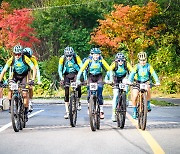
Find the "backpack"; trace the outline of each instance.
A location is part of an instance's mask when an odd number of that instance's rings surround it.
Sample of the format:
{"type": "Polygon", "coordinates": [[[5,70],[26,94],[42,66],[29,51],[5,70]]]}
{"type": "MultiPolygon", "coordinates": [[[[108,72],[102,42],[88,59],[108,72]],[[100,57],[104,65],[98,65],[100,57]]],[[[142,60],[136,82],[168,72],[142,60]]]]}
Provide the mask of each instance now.
{"type": "MultiPolygon", "coordinates": [[[[92,56],[88,56],[90,57],[86,58],[90,60],[88,65],[86,69],[87,73],[92,63],[92,56]]],[[[100,56],[99,59],[100,62],[100,66],[104,69],[102,62],[102,56],[100,56]]]]}
{"type": "MultiPolygon", "coordinates": [[[[117,61],[113,61],[115,62],[115,67],[113,71],[117,71],[118,69],[118,62],[117,61]]],[[[128,71],[127,72],[129,75],[129,71],[127,67],[127,62],[125,60],[124,65],[124,69],[128,71]]]]}
{"type": "MultiPolygon", "coordinates": [[[[66,57],[64,55],[63,60],[62,71],[63,73],[64,66],[66,61],[66,57]]],[[[77,62],[77,55],[75,54],[73,54],[73,58],[75,62],[75,64],[77,64],[79,66],[77,62]]]]}

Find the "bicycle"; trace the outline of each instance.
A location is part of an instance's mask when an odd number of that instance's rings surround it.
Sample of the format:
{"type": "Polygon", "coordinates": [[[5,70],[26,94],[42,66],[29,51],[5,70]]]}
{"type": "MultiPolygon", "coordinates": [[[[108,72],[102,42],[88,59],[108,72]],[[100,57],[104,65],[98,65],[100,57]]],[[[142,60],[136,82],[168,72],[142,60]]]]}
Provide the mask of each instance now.
{"type": "Polygon", "coordinates": [[[89,83],[90,98],[89,99],[89,116],[91,129],[92,131],[96,131],[96,129],[99,130],[100,128],[100,109],[99,100],[97,95],[98,85],[100,83],[89,83]]]}
{"type": "Polygon", "coordinates": [[[118,93],[118,97],[116,106],[115,110],[115,114],[117,121],[117,126],[121,128],[122,129],[124,128],[126,116],[126,87],[127,85],[122,82],[122,83],[115,84],[116,88],[117,86],[119,90],[118,93]]]}
{"type": "Polygon", "coordinates": [[[79,104],[77,102],[78,95],[78,91],[76,90],[78,85],[77,84],[76,82],[70,82],[70,88],[71,86],[70,91],[70,99],[69,108],[69,112],[70,124],[73,128],[74,127],[76,126],[77,118],[77,109],[79,104]]]}
{"type": "Polygon", "coordinates": [[[18,83],[20,82],[16,83],[14,81],[10,81],[9,86],[10,90],[12,91],[11,108],[11,119],[13,128],[15,132],[19,132],[19,130],[24,130],[22,129],[26,127],[26,120],[28,119],[26,119],[24,103],[22,93],[22,86],[23,86],[25,85],[18,83]]]}
{"type": "Polygon", "coordinates": [[[153,84],[145,83],[137,83],[132,85],[136,85],[138,84],[140,88],[139,87],[139,91],[137,101],[137,110],[138,124],[138,128],[144,130],[146,129],[147,117],[147,111],[148,113],[147,104],[147,94],[148,86],[154,86],[153,84]]]}

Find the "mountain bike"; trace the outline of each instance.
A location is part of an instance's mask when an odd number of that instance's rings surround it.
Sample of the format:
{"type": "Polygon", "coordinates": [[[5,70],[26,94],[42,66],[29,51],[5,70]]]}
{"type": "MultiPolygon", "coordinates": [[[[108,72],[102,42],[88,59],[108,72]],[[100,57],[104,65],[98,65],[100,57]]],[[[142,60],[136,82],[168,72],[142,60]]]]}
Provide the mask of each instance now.
{"type": "Polygon", "coordinates": [[[77,103],[78,93],[77,88],[78,86],[76,82],[70,82],[70,99],[69,108],[69,112],[70,124],[73,128],[74,127],[76,126],[77,118],[77,112],[78,106],[79,104],[77,103]]]}
{"type": "Polygon", "coordinates": [[[139,84],[139,92],[137,102],[137,110],[138,124],[138,128],[144,130],[146,129],[147,117],[147,111],[148,113],[147,104],[147,94],[148,86],[151,86],[149,85],[153,86],[153,84],[145,83],[137,83],[135,84],[139,84]]]}
{"type": "Polygon", "coordinates": [[[98,87],[98,83],[89,83],[90,98],[89,99],[89,113],[90,123],[91,129],[92,131],[96,131],[96,129],[100,129],[100,109],[99,100],[97,94],[98,87]]]}
{"type": "Polygon", "coordinates": [[[25,128],[26,124],[26,120],[27,120],[25,115],[25,111],[24,102],[22,94],[22,87],[23,85],[19,83],[15,83],[14,81],[10,81],[9,86],[10,90],[12,91],[11,108],[11,115],[12,125],[15,132],[19,132],[19,130],[23,130],[21,129],[25,128]]]}
{"type": "Polygon", "coordinates": [[[123,129],[125,124],[126,114],[126,87],[127,85],[123,83],[119,83],[119,84],[114,85],[119,89],[118,94],[119,92],[116,106],[115,113],[117,121],[117,126],[123,129]]]}

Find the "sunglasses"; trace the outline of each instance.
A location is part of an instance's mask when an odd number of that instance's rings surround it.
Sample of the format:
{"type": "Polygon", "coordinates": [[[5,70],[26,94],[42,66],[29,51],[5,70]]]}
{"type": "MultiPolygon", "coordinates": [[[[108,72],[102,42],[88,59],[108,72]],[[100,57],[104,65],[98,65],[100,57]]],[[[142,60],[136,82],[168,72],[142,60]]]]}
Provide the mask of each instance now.
{"type": "Polygon", "coordinates": [[[116,60],[119,62],[124,62],[124,60],[120,59],[116,60]]]}
{"type": "Polygon", "coordinates": [[[68,55],[65,57],[72,57],[72,55],[68,55]]]}
{"type": "Polygon", "coordinates": [[[14,56],[21,56],[21,53],[17,53],[17,55],[15,52],[14,56]]]}
{"type": "Polygon", "coordinates": [[[145,62],[146,60],[146,59],[144,60],[140,60],[138,61],[145,62]]]}

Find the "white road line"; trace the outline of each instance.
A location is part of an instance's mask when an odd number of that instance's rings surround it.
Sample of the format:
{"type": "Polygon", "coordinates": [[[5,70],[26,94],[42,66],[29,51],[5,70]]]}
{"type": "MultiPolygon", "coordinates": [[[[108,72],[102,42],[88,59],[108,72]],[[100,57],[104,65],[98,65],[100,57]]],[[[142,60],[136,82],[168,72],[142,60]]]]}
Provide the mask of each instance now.
{"type": "MultiPolygon", "coordinates": [[[[12,126],[12,123],[11,122],[5,125],[0,128],[0,132],[1,132],[12,126]]],[[[28,116],[28,118],[30,118],[37,114],[38,114],[44,111],[45,110],[40,110],[38,111],[33,113],[28,116]]]]}

